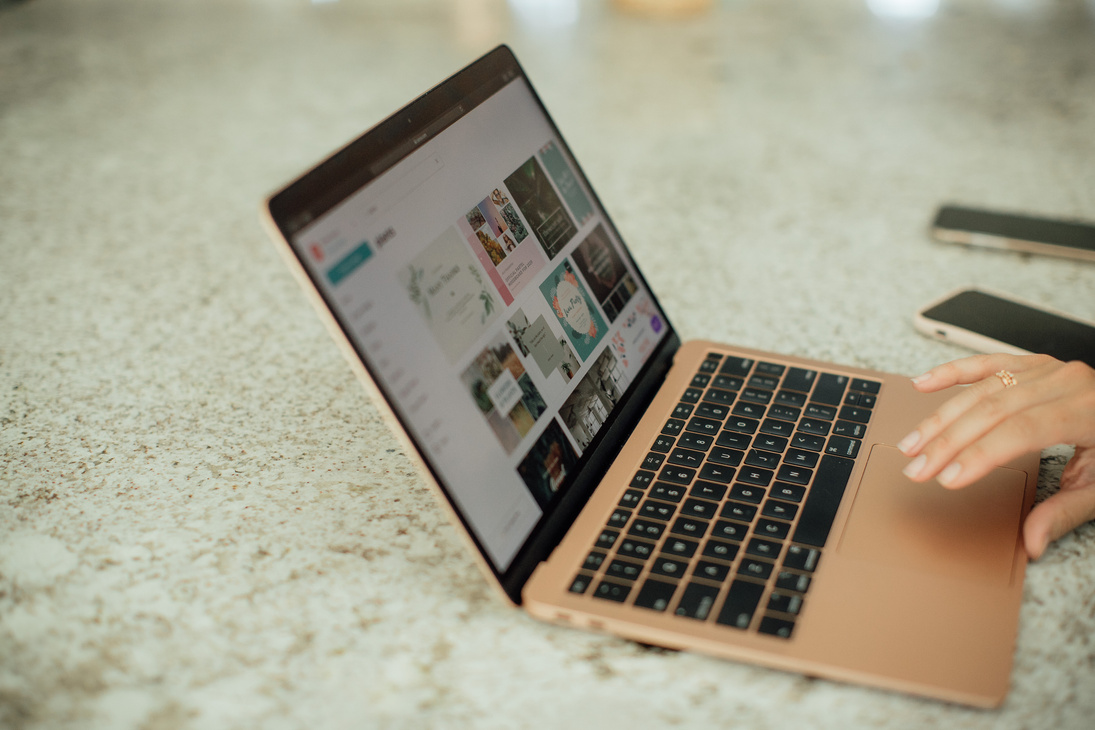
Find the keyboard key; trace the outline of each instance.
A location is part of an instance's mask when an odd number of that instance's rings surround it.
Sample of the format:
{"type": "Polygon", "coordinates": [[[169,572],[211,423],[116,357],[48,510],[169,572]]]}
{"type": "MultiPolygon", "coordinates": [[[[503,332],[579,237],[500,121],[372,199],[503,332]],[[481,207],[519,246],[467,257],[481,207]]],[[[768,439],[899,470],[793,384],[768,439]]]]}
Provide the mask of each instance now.
{"type": "Polygon", "coordinates": [[[742,450],[747,449],[750,445],[752,440],[751,435],[744,433],[725,430],[717,436],[716,445],[724,447],[742,450]]]}
{"type": "Polygon", "coordinates": [[[778,557],[782,549],[782,543],[753,537],[746,546],[746,553],[750,555],[766,558],[774,560],[778,557]]]}
{"type": "Polygon", "coordinates": [[[844,393],[849,380],[848,376],[837,375],[829,373],[823,373],[817,378],[817,383],[812,393],[812,400],[819,403],[837,406],[842,402],[844,393]]]}
{"type": "Polygon", "coordinates": [[[647,519],[653,519],[661,521],[667,521],[673,517],[676,513],[676,505],[651,500],[647,500],[642,506],[639,511],[640,517],[647,519]]]}
{"type": "Polygon", "coordinates": [[[720,624],[741,629],[747,629],[754,613],[764,591],[764,585],[738,579],[732,582],[727,596],[716,620],[720,624]]]}
{"type": "Polygon", "coordinates": [[[788,464],[783,464],[779,469],[777,476],[779,480],[798,485],[807,485],[812,477],[813,471],[806,468],[788,464]]]}
{"type": "Polygon", "coordinates": [[[733,404],[737,396],[734,391],[725,390],[716,388],[711,388],[706,391],[703,397],[706,402],[722,405],[728,407],[733,404]]]}
{"type": "Polygon", "coordinates": [[[687,490],[682,486],[668,484],[661,482],[656,482],[654,486],[648,494],[652,497],[661,500],[677,503],[685,496],[687,490]]]}
{"type": "Polygon", "coordinates": [[[769,417],[776,419],[794,422],[798,421],[801,415],[801,408],[778,404],[770,407],[768,413],[769,417]]]}
{"type": "Polygon", "coordinates": [[[639,489],[644,489],[652,483],[655,477],[654,473],[647,471],[640,470],[632,480],[629,486],[639,489]]]}
{"type": "Polygon", "coordinates": [[[773,475],[773,471],[768,469],[749,467],[744,467],[739,471],[738,480],[743,483],[755,486],[766,486],[771,482],[773,475]]]}
{"type": "Polygon", "coordinates": [[[721,354],[713,353],[708,353],[704,361],[699,368],[699,371],[705,373],[713,373],[717,371],[722,358],[721,354]]]}
{"type": "Polygon", "coordinates": [[[791,445],[798,448],[819,452],[823,450],[825,443],[825,439],[821,437],[799,432],[794,434],[791,439],[791,445]]]}
{"type": "Polygon", "coordinates": [[[871,417],[872,409],[850,406],[846,406],[840,409],[839,415],[840,419],[861,423],[867,423],[871,417]]]}
{"type": "Polygon", "coordinates": [[[701,578],[717,582],[722,582],[729,574],[731,566],[723,564],[700,560],[693,571],[693,577],[701,578]]]}
{"type": "Polygon", "coordinates": [[[791,545],[788,550],[783,562],[783,567],[809,572],[814,572],[820,558],[820,551],[812,548],[807,548],[796,545],[791,545]]]}
{"type": "Polygon", "coordinates": [[[620,499],[619,506],[631,509],[637,507],[641,500],[643,495],[641,491],[633,489],[628,489],[620,499]]]}
{"type": "Polygon", "coordinates": [[[787,571],[779,571],[775,584],[778,589],[783,590],[796,591],[800,593],[804,593],[808,590],[811,580],[809,576],[787,571]]]}
{"type": "Polygon", "coordinates": [[[628,537],[626,537],[620,544],[617,554],[620,556],[629,557],[640,560],[646,560],[654,553],[654,544],[628,537]]]}
{"type": "Polygon", "coordinates": [[[606,558],[606,554],[596,551],[591,551],[585,560],[582,566],[584,570],[594,571],[598,570],[606,558]]]}
{"type": "Polygon", "coordinates": [[[742,378],[720,374],[713,379],[711,383],[711,387],[727,390],[736,391],[740,390],[744,383],[742,378]]]}
{"type": "Polygon", "coordinates": [[[650,519],[636,519],[632,524],[628,532],[629,535],[655,540],[661,537],[666,527],[664,523],[648,520],[650,519]]]}
{"type": "Polygon", "coordinates": [[[722,428],[722,422],[713,419],[703,418],[696,416],[689,421],[686,427],[687,431],[712,435],[717,435],[722,428]]]}
{"type": "Polygon", "coordinates": [[[756,372],[768,375],[772,375],[778,377],[782,375],[786,369],[784,365],[767,362],[758,362],[756,365],[756,372]]]}
{"type": "Polygon", "coordinates": [[[701,372],[693,376],[690,385],[696,388],[703,388],[707,387],[711,376],[701,372]]]}
{"type": "Polygon", "coordinates": [[[767,410],[766,406],[754,403],[744,401],[740,401],[732,408],[732,415],[745,418],[759,419],[764,417],[767,410]]]}
{"type": "Polygon", "coordinates": [[[734,467],[739,466],[744,456],[744,451],[716,446],[708,456],[708,461],[725,466],[730,466],[734,467]]]}
{"type": "Polygon", "coordinates": [[[755,504],[759,504],[763,499],[765,495],[765,490],[759,487],[742,484],[736,484],[731,488],[729,496],[734,499],[755,504]]]}
{"type": "Polygon", "coordinates": [[[771,469],[775,469],[781,463],[781,454],[755,449],[751,449],[745,460],[745,465],[771,469]]]}
{"type": "Polygon", "coordinates": [[[720,516],[730,519],[748,523],[752,521],[756,514],[757,508],[749,504],[741,504],[733,502],[727,502],[723,507],[720,513],[720,516]]]}
{"type": "Polygon", "coordinates": [[[760,428],[761,433],[783,437],[791,437],[795,425],[789,422],[775,419],[765,419],[760,428]]]}
{"type": "Polygon", "coordinates": [[[769,390],[775,390],[779,384],[779,378],[761,374],[756,374],[748,380],[748,385],[753,388],[769,390]]]}
{"type": "Polygon", "coordinates": [[[707,451],[714,442],[715,438],[712,434],[703,434],[688,432],[681,435],[677,443],[680,447],[685,448],[702,451],[707,451]]]}
{"type": "Polygon", "coordinates": [[[617,529],[621,529],[626,525],[629,520],[631,515],[631,511],[623,508],[617,508],[610,516],[607,522],[607,526],[617,529]]]}
{"type": "Polygon", "coordinates": [[[728,356],[718,371],[723,374],[743,376],[748,375],[753,365],[753,360],[732,356],[728,356]]]}
{"type": "Polygon", "coordinates": [[[794,541],[817,547],[824,546],[855,463],[853,460],[826,454],[822,458],[815,475],[814,483],[807,495],[802,508],[802,514],[794,535],[794,541]]]}
{"type": "Polygon", "coordinates": [[[695,403],[699,401],[703,394],[703,388],[689,387],[684,392],[681,397],[681,401],[688,403],[695,403]]]}
{"type": "Polygon", "coordinates": [[[793,632],[794,626],[794,622],[779,618],[769,616],[765,616],[761,621],[758,628],[758,632],[786,639],[790,638],[793,632]]]}
{"type": "Polygon", "coordinates": [[[872,381],[863,379],[853,379],[851,382],[851,388],[855,390],[862,391],[873,394],[878,394],[880,389],[880,383],[876,381],[872,381]]]}
{"type": "Polygon", "coordinates": [[[827,420],[823,420],[811,418],[801,420],[803,421],[798,425],[798,430],[804,433],[821,436],[827,435],[832,424],[827,420]]]}
{"type": "Polygon", "coordinates": [[[817,419],[821,419],[829,421],[833,420],[837,414],[837,409],[831,406],[818,404],[812,402],[805,407],[805,414],[808,418],[817,419]]]}
{"type": "Polygon", "coordinates": [[[672,526],[671,531],[675,534],[698,539],[703,537],[707,530],[709,523],[703,520],[689,517],[679,517],[672,526]]]}
{"type": "Polygon", "coordinates": [[[741,391],[740,396],[741,399],[748,402],[766,405],[771,402],[773,395],[772,391],[759,388],[746,387],[741,391]]]}
{"type": "Polygon", "coordinates": [[[674,418],[670,418],[662,429],[662,433],[676,436],[682,431],[686,421],[674,418]]]}
{"type": "Polygon", "coordinates": [[[729,406],[710,402],[702,402],[696,406],[695,413],[699,417],[722,421],[729,415],[730,411],[729,406]]]}
{"type": "Polygon", "coordinates": [[[691,415],[694,409],[693,405],[685,403],[679,403],[672,413],[672,417],[676,419],[687,420],[691,415]]]}
{"type": "Polygon", "coordinates": [[[607,581],[602,581],[597,587],[593,594],[594,597],[600,598],[616,602],[621,602],[625,601],[630,591],[630,585],[624,585],[607,581]]]}
{"type": "Polygon", "coordinates": [[[579,574],[572,582],[568,590],[572,593],[579,594],[584,594],[592,583],[592,576],[585,574],[579,574]]]}
{"type": "Polygon", "coordinates": [[[834,425],[833,430],[833,434],[855,438],[861,438],[865,435],[866,427],[864,424],[841,420],[838,420],[834,425]]]}
{"type": "Polygon", "coordinates": [[[622,560],[613,560],[606,569],[606,575],[622,580],[629,581],[633,581],[638,578],[642,570],[642,565],[637,564],[622,560]]]}
{"type": "Polygon", "coordinates": [[[659,469],[665,458],[664,454],[655,452],[649,452],[640,466],[644,469],[652,471],[659,469]]]}
{"type": "Polygon", "coordinates": [[[596,541],[596,546],[605,549],[611,548],[616,541],[619,534],[616,530],[605,529],[598,537],[596,541]]]}
{"type": "Polygon", "coordinates": [[[699,544],[695,541],[674,537],[670,537],[663,547],[663,551],[670,555],[682,558],[690,558],[695,552],[699,544]]]}
{"type": "Polygon", "coordinates": [[[700,478],[706,480],[724,484],[729,484],[733,479],[736,472],[735,468],[708,461],[700,470],[699,474],[700,478]]]}
{"type": "Polygon", "coordinates": [[[767,607],[769,611],[777,611],[785,613],[797,615],[801,609],[802,599],[799,595],[772,592],[767,607]]]}
{"type": "Polygon", "coordinates": [[[858,455],[861,443],[859,439],[854,439],[841,436],[831,436],[825,450],[826,453],[854,459],[858,455]]]}
{"type": "Polygon", "coordinates": [[[770,576],[773,569],[773,564],[764,560],[752,558],[747,558],[742,560],[738,570],[738,574],[760,579],[765,580],[770,576]]]}
{"type": "Polygon", "coordinates": [[[644,583],[635,600],[636,606],[656,611],[664,611],[669,606],[676,588],[676,584],[650,578],[644,583]]]}
{"type": "Polygon", "coordinates": [[[806,490],[804,486],[796,485],[777,481],[773,486],[770,492],[771,497],[792,502],[800,502],[805,494],[806,490]]]}
{"type": "Polygon", "coordinates": [[[803,393],[783,389],[777,393],[774,401],[776,405],[787,407],[801,408],[807,402],[807,396],[803,393]]]}
{"type": "Polygon", "coordinates": [[[726,521],[718,521],[715,526],[712,536],[729,540],[739,541],[743,540],[746,535],[748,530],[746,526],[726,521]]]}
{"type": "Polygon", "coordinates": [[[691,483],[695,476],[697,470],[671,465],[666,467],[659,473],[659,479],[675,484],[686,485],[691,483]]]}
{"type": "Polygon", "coordinates": [[[727,486],[710,482],[701,481],[697,481],[689,492],[690,496],[716,501],[720,501],[727,491],[727,486]]]}
{"type": "Polygon", "coordinates": [[[683,448],[675,448],[667,459],[668,463],[680,466],[699,468],[703,463],[706,455],[702,452],[693,451],[683,448]]]}
{"type": "Polygon", "coordinates": [[[703,519],[710,519],[714,518],[718,509],[718,503],[700,499],[690,498],[685,501],[681,510],[681,514],[685,516],[703,519]]]}
{"type": "Polygon", "coordinates": [[[725,426],[726,430],[744,434],[751,434],[755,433],[759,425],[759,421],[755,419],[731,416],[725,426]]]}
{"type": "Polygon", "coordinates": [[[789,450],[785,456],[785,463],[808,468],[814,468],[820,457],[818,453],[795,448],[789,450]]]}
{"type": "Polygon", "coordinates": [[[737,544],[732,543],[712,538],[708,540],[704,547],[702,554],[708,557],[729,561],[731,561],[736,557],[739,547],[737,544]]]}
{"type": "Polygon", "coordinates": [[[788,372],[786,377],[783,382],[784,388],[807,393],[811,390],[816,381],[817,371],[793,367],[788,372]]]}
{"type": "Polygon", "coordinates": [[[651,447],[651,450],[660,453],[668,453],[672,448],[675,442],[673,437],[664,434],[657,437],[654,443],[651,447]]]}
{"type": "Polygon", "coordinates": [[[662,556],[659,556],[653,563],[652,568],[652,572],[657,574],[674,578],[680,578],[684,576],[687,570],[688,562],[662,556]]]}
{"type": "Polygon", "coordinates": [[[692,618],[699,620],[705,620],[710,614],[719,590],[718,588],[697,583],[690,583],[685,589],[675,611],[676,615],[692,618]]]}
{"type": "Polygon", "coordinates": [[[779,540],[786,538],[790,528],[790,524],[784,522],[768,519],[763,519],[757,522],[754,534],[763,536],[770,539],[779,540]]]}
{"type": "Polygon", "coordinates": [[[754,438],[753,445],[754,448],[761,449],[777,453],[782,453],[785,449],[789,440],[784,437],[761,433],[754,438]]]}
{"type": "Polygon", "coordinates": [[[790,504],[769,498],[765,503],[761,513],[766,517],[789,520],[793,520],[798,510],[798,506],[794,504],[790,504]]]}

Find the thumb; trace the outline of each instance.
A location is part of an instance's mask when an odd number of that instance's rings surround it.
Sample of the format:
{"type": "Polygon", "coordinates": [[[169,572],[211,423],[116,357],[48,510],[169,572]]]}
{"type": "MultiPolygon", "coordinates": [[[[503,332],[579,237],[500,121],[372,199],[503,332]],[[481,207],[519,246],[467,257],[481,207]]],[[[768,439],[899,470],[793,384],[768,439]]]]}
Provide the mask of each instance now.
{"type": "Polygon", "coordinates": [[[1095,518],[1095,449],[1078,449],[1062,474],[1060,490],[1035,507],[1028,516],[1024,525],[1024,541],[1029,557],[1037,560],[1044,552],[1049,543],[1058,539],[1082,524],[1095,518]]]}

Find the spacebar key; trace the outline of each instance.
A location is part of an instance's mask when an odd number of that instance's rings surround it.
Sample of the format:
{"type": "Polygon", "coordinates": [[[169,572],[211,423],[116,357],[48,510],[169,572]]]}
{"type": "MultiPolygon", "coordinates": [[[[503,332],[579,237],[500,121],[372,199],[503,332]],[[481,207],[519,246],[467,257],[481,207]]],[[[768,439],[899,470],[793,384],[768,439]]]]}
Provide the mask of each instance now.
{"type": "Polygon", "coordinates": [[[796,542],[820,548],[824,546],[839,507],[855,462],[851,459],[830,455],[824,455],[817,469],[814,480],[802,509],[800,520],[792,539],[796,542]]]}

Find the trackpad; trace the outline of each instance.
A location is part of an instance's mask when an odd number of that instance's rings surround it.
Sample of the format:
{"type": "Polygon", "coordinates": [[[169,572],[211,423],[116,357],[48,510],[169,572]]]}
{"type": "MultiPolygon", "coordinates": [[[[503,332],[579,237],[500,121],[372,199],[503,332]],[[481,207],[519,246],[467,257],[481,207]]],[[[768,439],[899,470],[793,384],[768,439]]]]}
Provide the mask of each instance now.
{"type": "Polygon", "coordinates": [[[871,452],[864,476],[838,549],[843,554],[882,563],[887,566],[946,576],[962,580],[1002,585],[1010,584],[1017,538],[1020,529],[1026,476],[1024,472],[1000,467],[975,484],[958,490],[947,490],[934,481],[921,484],[910,481],[900,472],[909,459],[895,448],[876,444],[871,452]]]}

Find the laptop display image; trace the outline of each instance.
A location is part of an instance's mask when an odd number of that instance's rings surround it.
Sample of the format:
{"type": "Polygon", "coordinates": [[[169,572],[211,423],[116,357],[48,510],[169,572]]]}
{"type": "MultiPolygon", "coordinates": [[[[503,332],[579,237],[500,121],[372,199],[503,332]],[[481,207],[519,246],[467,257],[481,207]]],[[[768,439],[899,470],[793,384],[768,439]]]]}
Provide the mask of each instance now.
{"type": "Polygon", "coordinates": [[[486,577],[506,599],[538,618],[653,644],[978,706],[996,706],[1007,693],[1026,562],[1019,528],[1034,499],[1039,457],[1026,456],[962,491],[911,483],[900,472],[907,461],[894,445],[946,397],[919,395],[905,377],[705,341],[682,341],[509,48],[499,47],[411,103],[269,198],[264,210],[267,228],[346,356],[464,535],[486,577]]]}

